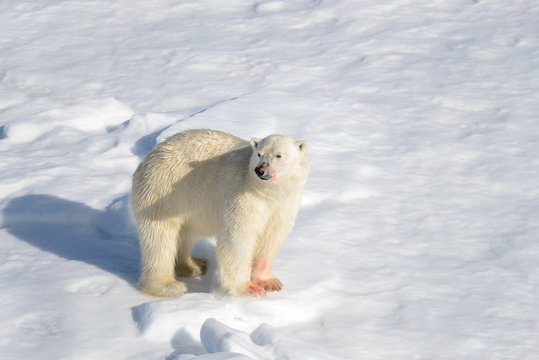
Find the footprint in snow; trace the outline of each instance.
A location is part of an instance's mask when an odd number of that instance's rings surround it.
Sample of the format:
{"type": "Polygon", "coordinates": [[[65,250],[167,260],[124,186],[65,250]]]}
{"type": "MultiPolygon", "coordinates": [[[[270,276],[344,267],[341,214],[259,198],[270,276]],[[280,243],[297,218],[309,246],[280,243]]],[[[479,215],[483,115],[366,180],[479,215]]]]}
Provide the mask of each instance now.
{"type": "Polygon", "coordinates": [[[92,294],[96,296],[101,296],[109,292],[113,287],[114,283],[114,279],[108,276],[104,275],[93,275],[95,276],[86,277],[75,281],[66,287],[66,290],[72,293],[92,294]]]}

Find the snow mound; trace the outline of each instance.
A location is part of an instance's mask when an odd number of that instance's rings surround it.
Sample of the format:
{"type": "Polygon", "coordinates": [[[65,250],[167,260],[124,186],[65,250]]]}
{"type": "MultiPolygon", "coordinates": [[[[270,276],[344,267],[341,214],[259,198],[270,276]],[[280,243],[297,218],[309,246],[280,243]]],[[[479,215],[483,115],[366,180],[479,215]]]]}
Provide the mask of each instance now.
{"type": "Polygon", "coordinates": [[[235,353],[240,353],[246,355],[255,360],[266,360],[275,357],[270,348],[258,345],[253,342],[249,335],[245,332],[233,329],[214,319],[210,318],[205,321],[202,326],[200,332],[201,341],[208,353],[230,352],[235,353]]]}
{"type": "Polygon", "coordinates": [[[233,353],[248,356],[249,359],[258,360],[283,359],[292,358],[337,360],[334,356],[326,350],[314,343],[295,339],[282,331],[267,324],[262,324],[251,332],[239,330],[228,326],[213,318],[209,318],[203,324],[200,331],[200,336],[201,342],[207,352],[216,355],[233,353]]]}
{"type": "Polygon", "coordinates": [[[40,113],[31,118],[21,121],[13,122],[7,126],[7,136],[12,142],[19,143],[30,142],[50,132],[50,136],[54,136],[58,128],[67,127],[83,132],[87,132],[91,133],[111,131],[133,116],[134,112],[130,107],[113,98],[99,100],[94,100],[70,106],[47,110],[40,113]]]}
{"type": "Polygon", "coordinates": [[[309,301],[306,294],[300,297],[300,299],[286,296],[247,300],[224,297],[216,287],[211,288],[215,294],[193,293],[187,294],[176,300],[170,301],[165,300],[146,303],[133,308],[133,317],[144,337],[152,341],[160,341],[172,338],[179,329],[183,329],[196,336],[204,321],[209,317],[217,319],[231,326],[244,330],[251,328],[253,323],[266,324],[276,327],[283,327],[292,324],[312,321],[320,316],[320,308],[327,305],[322,300],[314,304],[309,301]]]}

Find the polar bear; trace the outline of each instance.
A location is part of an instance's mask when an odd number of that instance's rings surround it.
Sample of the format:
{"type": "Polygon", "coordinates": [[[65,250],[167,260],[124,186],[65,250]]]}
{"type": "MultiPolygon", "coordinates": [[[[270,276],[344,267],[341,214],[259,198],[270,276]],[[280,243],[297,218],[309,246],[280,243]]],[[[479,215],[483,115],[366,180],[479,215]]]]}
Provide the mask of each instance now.
{"type": "Polygon", "coordinates": [[[272,135],[262,139],[254,138],[248,141],[223,132],[198,128],[177,133],[156,146],[145,158],[134,172],[130,202],[138,230],[142,259],[142,268],[139,286],[144,293],[158,297],[172,297],[181,295],[188,290],[184,282],[177,281],[175,277],[201,276],[206,270],[206,261],[190,255],[196,240],[205,237],[215,237],[218,279],[222,289],[234,296],[263,296],[267,292],[282,290],[282,283],[271,274],[271,263],[292,229],[300,205],[302,190],[309,172],[309,163],[306,154],[307,142],[284,135],[272,135]]]}

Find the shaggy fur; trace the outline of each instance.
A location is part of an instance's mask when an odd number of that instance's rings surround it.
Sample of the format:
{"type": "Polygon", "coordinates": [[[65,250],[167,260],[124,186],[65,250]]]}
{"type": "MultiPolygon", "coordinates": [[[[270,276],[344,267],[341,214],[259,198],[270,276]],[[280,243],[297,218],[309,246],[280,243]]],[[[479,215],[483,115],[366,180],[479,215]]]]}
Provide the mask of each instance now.
{"type": "Polygon", "coordinates": [[[158,297],[168,297],[179,296],[188,290],[185,282],[176,281],[176,277],[199,276],[205,272],[206,260],[191,257],[191,252],[196,240],[205,237],[215,237],[219,282],[223,289],[233,296],[264,295],[266,291],[279,291],[283,284],[271,274],[271,263],[293,227],[300,203],[302,189],[308,175],[309,167],[306,151],[307,143],[284,135],[272,135],[263,139],[253,139],[249,142],[222,132],[210,130],[189,130],[174,135],[156,146],[146,157],[134,173],[131,196],[131,205],[138,229],[142,258],[142,271],[139,286],[144,293],[158,297]]]}

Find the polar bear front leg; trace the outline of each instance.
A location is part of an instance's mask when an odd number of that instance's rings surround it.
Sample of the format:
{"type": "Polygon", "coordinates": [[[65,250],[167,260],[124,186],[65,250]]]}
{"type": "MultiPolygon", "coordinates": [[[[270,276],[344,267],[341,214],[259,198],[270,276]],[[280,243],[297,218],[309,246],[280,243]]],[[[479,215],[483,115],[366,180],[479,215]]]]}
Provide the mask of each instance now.
{"type": "Polygon", "coordinates": [[[287,238],[293,226],[297,210],[288,208],[289,209],[279,209],[270,217],[256,245],[253,260],[253,266],[251,276],[251,281],[268,292],[279,291],[284,287],[280,280],[272,275],[271,266],[275,257],[287,238]]]}
{"type": "Polygon", "coordinates": [[[196,236],[190,232],[188,227],[184,226],[180,232],[178,240],[177,252],[175,268],[175,274],[179,277],[197,277],[205,274],[207,267],[207,260],[191,256],[191,253],[196,241],[196,236]]]}
{"type": "Polygon", "coordinates": [[[251,282],[269,292],[278,291],[282,289],[283,285],[280,280],[275,277],[271,274],[271,258],[263,258],[253,265],[251,272],[251,282]]]}
{"type": "Polygon", "coordinates": [[[222,288],[231,295],[239,297],[252,296],[265,296],[264,288],[251,281],[252,262],[253,250],[256,239],[252,236],[248,236],[240,234],[235,234],[227,230],[223,230],[218,234],[216,252],[218,267],[219,281],[222,288]]]}
{"type": "Polygon", "coordinates": [[[272,262],[285,239],[281,238],[277,239],[271,236],[271,240],[265,238],[266,246],[261,246],[255,251],[255,255],[253,259],[253,266],[251,272],[251,282],[262,288],[267,292],[280,291],[283,287],[282,282],[272,274],[271,269],[272,262]],[[268,243],[273,246],[267,246],[268,243]]]}

